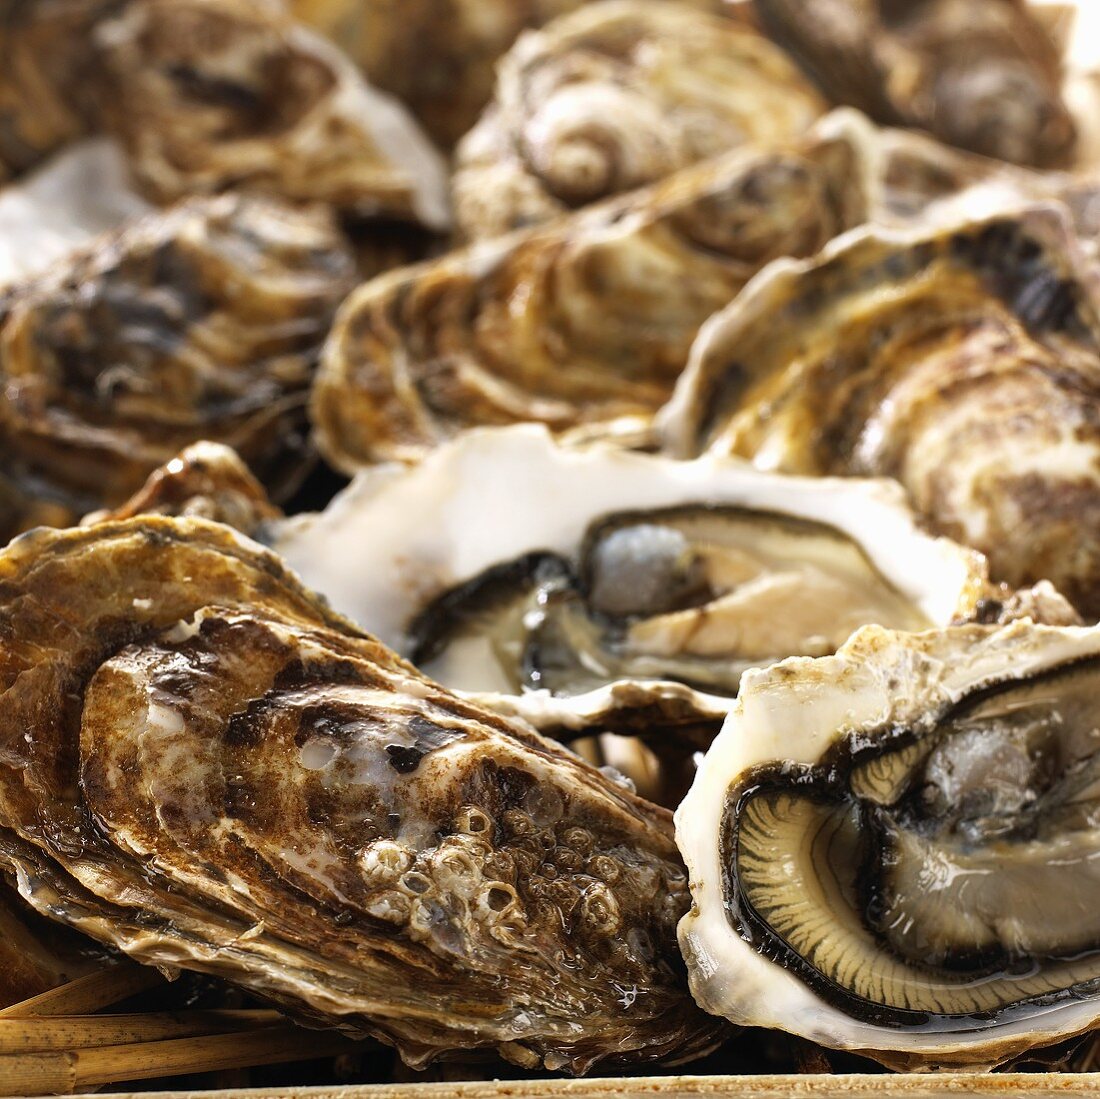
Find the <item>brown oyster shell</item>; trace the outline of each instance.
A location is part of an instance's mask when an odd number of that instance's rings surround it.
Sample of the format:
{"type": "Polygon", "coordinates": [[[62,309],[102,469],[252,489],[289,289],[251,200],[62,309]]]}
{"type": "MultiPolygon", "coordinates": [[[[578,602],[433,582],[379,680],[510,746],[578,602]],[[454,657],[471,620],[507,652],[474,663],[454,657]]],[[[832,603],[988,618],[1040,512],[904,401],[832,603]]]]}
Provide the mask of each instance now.
{"type": "Polygon", "coordinates": [[[1061,94],[1061,60],[1057,48],[1043,24],[1033,16],[1024,0],[825,0],[815,4],[812,19],[801,0],[756,0],[756,10],[768,32],[797,58],[834,102],[854,105],[881,122],[925,128],[947,142],[1001,159],[1045,168],[1068,163],[1073,151],[1076,129],[1061,94]]]}
{"type": "Polygon", "coordinates": [[[742,455],[770,468],[806,474],[884,475],[898,478],[933,530],[985,552],[994,577],[1018,588],[1048,578],[1089,618],[1100,614],[1100,332],[1094,280],[1063,210],[1034,206],[1023,212],[906,233],[861,229],[832,244],[814,261],[777,263],[708,324],[692,351],[692,361],[663,417],[668,446],[682,456],[712,451],[742,455]]]}
{"type": "Polygon", "coordinates": [[[338,315],[315,388],[311,410],[321,448],[332,463],[346,472],[381,459],[413,460],[468,425],[538,421],[559,432],[582,428],[588,434],[601,434],[624,422],[643,429],[672,390],[698,327],[768,261],[787,254],[811,255],[838,232],[864,219],[863,191],[852,183],[858,151],[846,135],[821,139],[811,135],[800,143],[766,150],[740,150],[686,170],[649,189],[622,196],[544,227],[475,246],[421,266],[392,272],[365,284],[352,294],[338,315]]]}
{"type": "Polygon", "coordinates": [[[223,526],[195,519],[148,518],[25,535],[0,555],[0,863],[20,873],[20,892],[35,908],[144,962],[217,974],[313,1019],[385,1039],[414,1065],[460,1051],[493,1050],[522,1065],[581,1071],[594,1064],[685,1058],[713,1046],[722,1026],[696,1009],[687,992],[673,933],[688,896],[668,813],[638,798],[560,747],[443,690],[305,590],[274,556],[223,526]]]}
{"type": "Polygon", "coordinates": [[[499,64],[495,98],[480,122],[458,147],[453,185],[458,226],[468,239],[479,239],[542,222],[560,213],[657,180],[698,161],[762,140],[772,143],[798,137],[824,111],[824,103],[782,52],[745,23],[703,11],[691,3],[614,0],[586,7],[523,36],[499,64]]]}
{"type": "Polygon", "coordinates": [[[156,202],[231,188],[258,190],[295,200],[323,202],[355,215],[406,218],[440,230],[449,224],[444,163],[403,108],[365,82],[352,63],[324,39],[286,17],[281,4],[267,0],[132,0],[117,18],[100,23],[95,34],[103,127],[125,143],[137,181],[156,202]]]}
{"type": "Polygon", "coordinates": [[[44,274],[11,286],[0,300],[0,373],[5,399],[0,407],[0,538],[39,523],[64,524],[97,507],[120,505],[154,469],[192,442],[205,438],[232,444],[278,497],[293,489],[307,470],[304,408],[313,370],[334,309],[352,282],[353,265],[345,243],[324,211],[294,208],[261,196],[235,195],[193,200],[141,220],[58,262],[44,274]]]}

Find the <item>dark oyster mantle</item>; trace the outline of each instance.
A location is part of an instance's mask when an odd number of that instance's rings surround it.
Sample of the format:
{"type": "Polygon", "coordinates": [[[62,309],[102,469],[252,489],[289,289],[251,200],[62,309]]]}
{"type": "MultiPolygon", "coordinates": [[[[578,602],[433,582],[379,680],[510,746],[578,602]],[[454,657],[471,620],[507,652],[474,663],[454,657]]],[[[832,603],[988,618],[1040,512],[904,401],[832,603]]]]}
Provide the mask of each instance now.
{"type": "Polygon", "coordinates": [[[459,1051],[491,1049],[522,1065],[582,1071],[595,1064],[687,1058],[710,1047],[720,1032],[689,998],[673,932],[688,895],[668,815],[530,730],[461,701],[325,607],[269,553],[217,523],[157,517],[27,534],[0,553],[0,862],[18,874],[21,894],[39,910],[145,962],[217,973],[312,1019],[385,1038],[413,1065],[459,1051]]]}

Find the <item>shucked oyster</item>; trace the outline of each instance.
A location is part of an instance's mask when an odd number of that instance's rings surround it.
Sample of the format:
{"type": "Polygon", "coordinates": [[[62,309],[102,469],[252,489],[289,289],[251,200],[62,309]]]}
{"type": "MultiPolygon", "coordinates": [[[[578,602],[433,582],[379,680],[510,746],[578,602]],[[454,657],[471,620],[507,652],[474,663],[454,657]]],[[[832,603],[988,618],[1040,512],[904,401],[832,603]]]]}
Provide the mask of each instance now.
{"type": "Polygon", "coordinates": [[[881,122],[921,127],[948,142],[995,158],[1043,167],[1067,164],[1072,154],[1076,131],[1060,92],[1061,64],[1056,46],[1023,0],[832,0],[816,5],[811,19],[800,0],[755,0],[755,7],[768,31],[801,62],[834,102],[855,105],[881,122]]]}
{"type": "Polygon", "coordinates": [[[0,539],[40,522],[64,524],[95,508],[121,504],[156,467],[192,441],[205,438],[232,444],[277,496],[293,488],[306,471],[305,401],[318,351],[336,305],[351,284],[352,264],[345,243],[326,215],[257,196],[224,196],[187,202],[164,214],[154,214],[59,262],[44,274],[9,287],[0,302],[0,377],[5,398],[0,407],[0,539]]]}
{"type": "Polygon", "coordinates": [[[364,67],[373,84],[399,97],[438,142],[449,148],[471,127],[492,95],[494,66],[524,27],[541,25],[553,17],[579,7],[585,0],[291,0],[292,11],[298,18],[322,30],[364,67]]]}
{"type": "Polygon", "coordinates": [[[317,517],[288,520],[274,545],[305,581],[451,688],[510,696],[494,702],[559,736],[594,728],[634,732],[659,740],[675,728],[698,727],[707,742],[726,712],[743,668],[791,655],[831,653],[858,626],[872,621],[915,630],[991,609],[981,602],[994,596],[978,554],[919,532],[896,487],[884,482],[784,478],[718,457],[686,463],[605,447],[558,447],[544,429],[521,426],[468,433],[405,472],[366,473],[317,517]]]}
{"type": "Polygon", "coordinates": [[[514,235],[369,281],[351,296],[338,316],[314,393],[312,410],[320,444],[331,462],[347,472],[382,458],[415,459],[465,426],[541,420],[559,432],[580,425],[597,431],[619,418],[632,417],[644,424],[670,394],[699,325],[768,261],[783,255],[811,255],[838,232],[863,220],[865,209],[852,133],[810,135],[794,146],[738,151],[679,173],[662,184],[614,199],[538,230],[514,235]]]}
{"type": "Polygon", "coordinates": [[[95,34],[104,126],[125,142],[137,180],[156,201],[168,202],[186,195],[234,188],[259,190],[289,199],[324,202],[349,213],[407,218],[437,229],[448,225],[445,164],[402,107],[367,84],[346,57],[319,36],[289,20],[273,0],[130,0],[121,15],[98,26],[95,34]]]}
{"type": "Polygon", "coordinates": [[[971,626],[914,635],[864,628],[834,657],[792,660],[746,674],[735,710],[708,753],[677,816],[677,837],[689,867],[694,906],[679,928],[694,993],[702,1005],[741,1024],[780,1028],[825,1045],[867,1053],[894,1067],[992,1066],[1031,1048],[1084,1032],[1100,1023],[1100,883],[1097,878],[1100,771],[1100,629],[1048,628],[1020,622],[1000,629],[971,626]]]}
{"type": "Polygon", "coordinates": [[[316,1020],[379,1036],[417,1065],[456,1051],[491,1049],[522,1065],[582,1070],[595,1063],[687,1058],[713,1045],[722,1029],[696,1009],[687,993],[673,932],[688,893],[668,814],[617,785],[564,749],[449,693],[331,611],[288,573],[277,558],[223,526],[196,519],[143,518],[63,531],[39,530],[13,542],[0,558],[0,863],[18,874],[19,891],[36,909],[144,962],[218,974],[316,1020]]]}
{"type": "Polygon", "coordinates": [[[1017,587],[1047,577],[1087,615],[1100,615],[1100,432],[1100,316],[1073,235],[1057,209],[1035,208],[1025,212],[910,234],[857,230],[806,263],[776,263],[705,327],[664,420],[670,448],[682,456],[710,450],[752,457],[760,467],[804,474],[888,475],[898,479],[935,530],[987,553],[994,577],[1017,587]]]}
{"type": "Polygon", "coordinates": [[[762,139],[774,143],[799,136],[824,110],[824,103],[780,50],[747,24],[703,11],[690,3],[609,0],[585,7],[523,36],[499,65],[495,98],[482,120],[458,147],[454,185],[457,222],[468,238],[480,238],[541,222],[565,211],[656,180],[698,161],[762,139]]]}

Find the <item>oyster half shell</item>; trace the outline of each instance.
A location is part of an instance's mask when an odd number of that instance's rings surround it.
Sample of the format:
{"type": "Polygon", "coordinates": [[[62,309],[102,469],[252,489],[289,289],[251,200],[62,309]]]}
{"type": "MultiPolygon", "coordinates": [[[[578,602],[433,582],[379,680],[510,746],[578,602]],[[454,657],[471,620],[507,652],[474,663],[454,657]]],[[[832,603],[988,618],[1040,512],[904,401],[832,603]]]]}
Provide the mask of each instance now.
{"type": "Polygon", "coordinates": [[[230,195],[188,201],[166,212],[156,212],[58,261],[48,272],[10,285],[0,300],[0,378],[6,398],[0,406],[0,540],[38,523],[63,525],[96,508],[121,505],[157,466],[173,457],[180,448],[204,437],[233,445],[278,498],[295,488],[309,467],[304,406],[314,367],[333,312],[352,281],[352,261],[344,240],[325,210],[294,207],[264,196],[230,195]]]}
{"type": "Polygon", "coordinates": [[[699,1012],[688,995],[674,933],[688,897],[669,816],[529,729],[457,698],[333,612],[289,573],[278,558],[219,523],[156,517],[29,533],[0,553],[0,864],[18,876],[19,892],[34,908],[148,964],[192,969],[224,977],[315,1021],[383,1038],[415,1065],[461,1051],[492,1050],[521,1065],[581,1071],[594,1064],[687,1058],[713,1047],[725,1026],[699,1012]]]}
{"type": "Polygon", "coordinates": [[[338,315],[313,395],[312,414],[325,457],[345,472],[385,459],[415,460],[466,426],[539,421],[561,432],[578,428],[597,435],[623,420],[642,430],[671,392],[699,326],[768,261],[784,255],[812,255],[835,234],[863,220],[866,212],[854,138],[847,130],[765,150],[744,149],[685,170],[660,184],[608,201],[542,228],[479,244],[423,265],[394,271],[366,283],[350,296],[338,315]]]}
{"type": "MultiPolygon", "coordinates": [[[[741,462],[709,456],[688,464],[604,446],[565,447],[535,425],[469,432],[410,469],[366,471],[319,516],[290,519],[280,527],[273,544],[293,568],[342,611],[418,662],[440,682],[483,698],[561,737],[599,728],[659,739],[678,729],[713,734],[746,667],[797,653],[829,653],[867,621],[912,629],[1002,610],[978,554],[918,530],[897,486],[884,482],[791,478],[762,473],[741,462]]],[[[1068,609],[1051,593],[1048,612],[1068,609]]]]}
{"type": "Polygon", "coordinates": [[[708,450],[750,457],[760,467],[802,474],[882,475],[896,477],[934,530],[987,553],[994,578],[1018,587],[1047,577],[1086,615],[1100,615],[1100,428],[1100,326],[1093,277],[1063,210],[1034,206],[1026,211],[905,233],[863,228],[836,240],[812,261],[775,263],[702,330],[676,393],[662,414],[669,450],[684,457],[708,450]]]}
{"type": "Polygon", "coordinates": [[[469,239],[483,238],[544,221],[568,210],[659,179],[700,160],[758,141],[773,143],[797,137],[825,110],[824,102],[781,51],[748,24],[701,10],[697,3],[605,0],[556,19],[540,30],[526,32],[498,65],[495,98],[479,123],[458,147],[453,185],[458,226],[469,239]]]}
{"type": "Polygon", "coordinates": [[[745,675],[737,705],[708,753],[677,815],[677,837],[689,868],[694,907],[680,924],[680,939],[699,1004],[740,1024],[779,1028],[824,1045],[868,1054],[895,1068],[990,1067],[1038,1046],[1082,1033],[1100,1023],[1100,894],[1097,790],[1100,786],[1100,629],[1054,628],[1019,621],[1003,628],[965,626],[913,635],[868,626],[831,658],[790,660],[745,675]]]}
{"type": "Polygon", "coordinates": [[[855,105],[880,122],[924,128],[951,144],[1003,160],[1041,167],[1066,166],[1073,154],[1076,129],[1061,93],[1061,59],[1054,41],[1023,0],[826,0],[815,5],[812,19],[800,0],[756,0],[755,8],[768,32],[794,55],[835,103],[855,105]]]}

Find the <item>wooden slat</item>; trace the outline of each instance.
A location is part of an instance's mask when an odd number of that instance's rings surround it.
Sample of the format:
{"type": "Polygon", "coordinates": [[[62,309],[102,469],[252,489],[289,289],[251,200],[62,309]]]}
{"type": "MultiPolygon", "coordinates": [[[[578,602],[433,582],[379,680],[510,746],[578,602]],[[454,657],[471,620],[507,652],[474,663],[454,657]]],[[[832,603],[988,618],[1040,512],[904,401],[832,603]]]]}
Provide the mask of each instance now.
{"type": "Polygon", "coordinates": [[[0,1019],[33,1015],[77,1015],[88,1014],[112,1005],[133,995],[164,984],[166,979],[155,969],[128,963],[122,963],[79,978],[36,996],[0,1010],[0,1019]]]}

